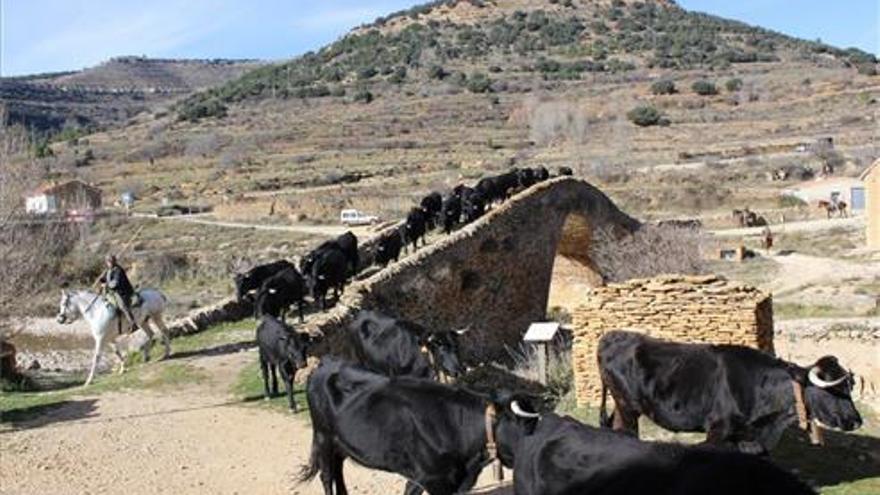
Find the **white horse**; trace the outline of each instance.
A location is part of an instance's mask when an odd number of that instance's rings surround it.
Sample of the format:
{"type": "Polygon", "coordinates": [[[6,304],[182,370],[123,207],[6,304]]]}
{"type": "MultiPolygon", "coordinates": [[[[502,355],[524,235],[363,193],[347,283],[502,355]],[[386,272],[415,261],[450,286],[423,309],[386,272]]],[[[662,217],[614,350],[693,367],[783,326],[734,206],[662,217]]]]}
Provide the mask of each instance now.
{"type": "MultiPolygon", "coordinates": [[[[123,330],[128,330],[130,325],[124,315],[118,314],[117,309],[98,294],[86,290],[72,291],[63,290],[57,320],[61,324],[71,323],[81,316],[89,324],[95,344],[94,355],[90,371],[84,386],[89,385],[93,379],[101,350],[109,344],[120,361],[119,373],[124,372],[124,358],[110,337],[116,335],[118,326],[121,322],[123,330]]],[[[141,304],[131,309],[137,323],[147,334],[148,338],[142,350],[145,361],[149,361],[153,337],[151,323],[156,323],[164,345],[164,359],[169,357],[171,352],[169,336],[162,316],[165,308],[166,298],[160,291],[153,289],[143,289],[138,291],[141,304]]]]}

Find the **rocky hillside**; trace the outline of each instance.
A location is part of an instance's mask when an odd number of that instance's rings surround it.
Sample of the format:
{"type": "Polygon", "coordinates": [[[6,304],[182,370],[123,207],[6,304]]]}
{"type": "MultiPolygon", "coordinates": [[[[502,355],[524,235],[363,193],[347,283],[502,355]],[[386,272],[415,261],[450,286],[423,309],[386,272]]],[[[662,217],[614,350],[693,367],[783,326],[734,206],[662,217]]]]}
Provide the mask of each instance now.
{"type": "Polygon", "coordinates": [[[242,60],[194,60],[150,59],[142,57],[118,57],[92,68],[73,72],[0,79],[0,103],[6,106],[9,119],[49,133],[66,129],[70,132],[80,132],[122,122],[140,112],[152,109],[177,97],[218,85],[239,77],[257,66],[257,62],[242,60]]]}
{"type": "Polygon", "coordinates": [[[416,81],[448,81],[474,92],[531,91],[536,81],[557,80],[578,81],[593,73],[624,73],[640,69],[700,69],[723,70],[733,65],[806,61],[820,66],[853,67],[866,72],[875,72],[876,57],[856,49],[840,49],[817,42],[801,40],[743,23],[684,10],[670,0],[625,1],[621,0],[440,0],[380,18],[370,25],[359,27],[335,43],[286,63],[265,66],[221,87],[190,97],[180,109],[180,116],[188,119],[225,115],[228,102],[271,97],[318,98],[347,95],[359,101],[370,101],[395,85],[416,81]]]}

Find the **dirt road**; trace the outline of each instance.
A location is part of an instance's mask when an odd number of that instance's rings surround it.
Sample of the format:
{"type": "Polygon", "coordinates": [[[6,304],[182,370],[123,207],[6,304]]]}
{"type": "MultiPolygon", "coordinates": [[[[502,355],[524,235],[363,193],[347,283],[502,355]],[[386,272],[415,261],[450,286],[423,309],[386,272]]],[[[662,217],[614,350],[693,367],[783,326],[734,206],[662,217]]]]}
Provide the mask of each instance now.
{"type": "MultiPolygon", "coordinates": [[[[86,392],[43,414],[31,416],[27,422],[0,425],[0,493],[28,495],[43,493],[84,494],[154,493],[159,494],[323,494],[319,480],[300,486],[295,480],[299,467],[308,459],[311,437],[306,412],[295,416],[240,402],[229,391],[242,369],[256,358],[256,353],[251,350],[210,356],[197,356],[169,362],[183,362],[204,371],[210,378],[206,383],[158,391],[136,390],[91,396],[86,392]]],[[[404,481],[398,476],[362,468],[349,461],[345,467],[345,478],[352,494],[377,494],[402,493],[404,481]]],[[[492,485],[487,469],[480,484],[484,487],[492,485]]],[[[146,365],[157,372],[165,363],[146,365]]],[[[485,493],[500,495],[507,492],[491,489],[485,493]]]]}
{"type": "MultiPolygon", "coordinates": [[[[864,226],[864,217],[851,217],[847,218],[820,219],[799,221],[770,225],[771,230],[775,234],[801,232],[812,232],[842,228],[856,228],[864,226]]],[[[718,237],[738,237],[756,235],[761,235],[765,227],[750,227],[748,228],[725,229],[709,231],[714,235],[718,237]]]]}

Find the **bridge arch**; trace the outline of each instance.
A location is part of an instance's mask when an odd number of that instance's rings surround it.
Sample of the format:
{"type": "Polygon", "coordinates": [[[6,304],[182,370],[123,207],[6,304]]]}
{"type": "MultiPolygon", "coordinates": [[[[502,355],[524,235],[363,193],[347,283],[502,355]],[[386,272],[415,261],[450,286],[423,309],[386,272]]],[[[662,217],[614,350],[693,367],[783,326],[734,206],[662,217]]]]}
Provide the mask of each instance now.
{"type": "Polygon", "coordinates": [[[545,317],[557,258],[576,265],[595,284],[601,282],[601,268],[594,265],[589,257],[589,247],[597,228],[610,228],[629,233],[639,228],[640,223],[619,210],[607,196],[587,182],[569,177],[562,177],[541,183],[519,193],[477,221],[364,280],[351,285],[337,307],[316,323],[312,330],[327,336],[325,352],[336,352],[345,345],[340,329],[359,308],[375,309],[434,328],[471,328],[464,343],[466,358],[473,360],[497,359],[505,356],[507,347],[517,343],[530,323],[545,317]]]}

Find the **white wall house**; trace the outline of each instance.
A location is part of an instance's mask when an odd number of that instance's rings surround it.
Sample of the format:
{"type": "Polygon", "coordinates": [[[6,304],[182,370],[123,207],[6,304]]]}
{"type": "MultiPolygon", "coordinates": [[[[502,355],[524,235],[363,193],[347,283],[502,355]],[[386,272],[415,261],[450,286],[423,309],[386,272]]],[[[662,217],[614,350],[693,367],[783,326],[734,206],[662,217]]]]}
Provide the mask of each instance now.
{"type": "Polygon", "coordinates": [[[55,195],[41,194],[36,194],[26,198],[26,212],[30,214],[36,214],[40,215],[44,214],[57,213],[57,201],[55,195]]]}
{"type": "Polygon", "coordinates": [[[864,211],[866,206],[865,184],[858,178],[839,177],[821,178],[801,184],[797,187],[783,191],[784,195],[797,197],[814,207],[819,201],[829,201],[836,200],[845,202],[851,211],[859,213],[864,211]]]}

